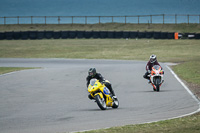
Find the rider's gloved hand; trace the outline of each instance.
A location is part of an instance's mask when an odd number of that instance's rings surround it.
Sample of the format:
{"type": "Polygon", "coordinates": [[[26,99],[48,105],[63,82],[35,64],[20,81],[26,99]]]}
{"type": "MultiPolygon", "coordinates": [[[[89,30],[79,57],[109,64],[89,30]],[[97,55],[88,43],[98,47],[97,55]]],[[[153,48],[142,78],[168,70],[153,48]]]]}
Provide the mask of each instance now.
{"type": "Polygon", "coordinates": [[[164,70],[162,70],[163,72],[164,75],[164,70]]]}
{"type": "Polygon", "coordinates": [[[151,71],[150,70],[147,71],[150,75],[151,71]]]}

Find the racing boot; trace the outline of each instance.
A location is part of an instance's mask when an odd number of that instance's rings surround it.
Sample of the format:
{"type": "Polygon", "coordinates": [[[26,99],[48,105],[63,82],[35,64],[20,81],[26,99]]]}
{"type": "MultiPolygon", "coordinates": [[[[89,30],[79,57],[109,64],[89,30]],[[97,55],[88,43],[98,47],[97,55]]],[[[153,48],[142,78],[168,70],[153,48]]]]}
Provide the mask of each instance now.
{"type": "Polygon", "coordinates": [[[88,98],[91,100],[95,99],[91,96],[91,95],[90,93],[88,96],[88,98]]]}

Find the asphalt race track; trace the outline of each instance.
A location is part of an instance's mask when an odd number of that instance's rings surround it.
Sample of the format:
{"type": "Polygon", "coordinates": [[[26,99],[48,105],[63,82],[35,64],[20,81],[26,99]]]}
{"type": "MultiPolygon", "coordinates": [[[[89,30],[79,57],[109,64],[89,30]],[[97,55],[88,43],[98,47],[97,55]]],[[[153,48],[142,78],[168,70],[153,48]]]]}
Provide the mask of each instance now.
{"type": "Polygon", "coordinates": [[[184,115],[199,110],[199,104],[186,90],[177,80],[169,70],[165,64],[161,63],[165,71],[165,81],[161,88],[161,92],[154,92],[151,85],[146,82],[148,81],[142,78],[145,71],[146,62],[142,61],[93,60],[79,59],[11,59],[6,59],[0,58],[0,67],[42,67],[39,69],[24,70],[7,74],[0,75],[0,133],[48,133],[71,132],[125,125],[130,124],[134,124],[162,120],[184,115]],[[104,111],[100,110],[96,103],[93,101],[88,99],[88,94],[86,86],[86,80],[87,72],[90,67],[94,67],[107,79],[111,82],[116,94],[118,97],[120,104],[118,109],[109,108],[104,111]]]}

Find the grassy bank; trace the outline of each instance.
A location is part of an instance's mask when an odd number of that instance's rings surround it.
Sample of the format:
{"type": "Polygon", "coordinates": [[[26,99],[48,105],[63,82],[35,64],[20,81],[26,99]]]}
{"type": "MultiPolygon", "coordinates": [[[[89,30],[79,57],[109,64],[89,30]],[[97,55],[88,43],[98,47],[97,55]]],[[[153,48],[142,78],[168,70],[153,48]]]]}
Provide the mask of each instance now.
{"type": "MultiPolygon", "coordinates": [[[[199,40],[165,40],[143,39],[139,40],[133,39],[125,40],[127,39],[68,39],[64,40],[58,39],[60,40],[0,40],[0,58],[12,58],[10,57],[27,58],[77,58],[100,59],[110,59],[133,60],[148,60],[150,55],[153,53],[158,56],[158,61],[167,62],[172,62],[181,63],[178,65],[173,67],[173,69],[180,77],[193,85],[197,85],[195,92],[200,91],[200,73],[199,69],[200,61],[200,44],[199,40]]],[[[133,125],[93,131],[89,131],[89,133],[98,133],[102,132],[109,133],[150,133],[158,132],[167,133],[200,133],[200,114],[196,114],[194,115],[177,119],[158,122],[149,124],[133,125]]]]}
{"type": "Polygon", "coordinates": [[[128,24],[112,23],[109,23],[105,24],[86,24],[88,25],[82,24],[47,24],[49,25],[41,24],[22,24],[16,25],[18,24],[12,25],[0,25],[0,32],[9,31],[45,31],[43,30],[52,31],[65,31],[69,30],[76,31],[76,30],[83,31],[125,31],[155,31],[170,32],[189,33],[187,32],[192,33],[197,32],[195,33],[200,33],[200,24],[128,24]]]}
{"type": "Polygon", "coordinates": [[[121,127],[113,127],[113,128],[97,130],[83,132],[86,133],[199,133],[200,131],[200,113],[196,114],[194,114],[194,115],[182,118],[157,122],[147,124],[129,125],[121,127]]]}
{"type": "Polygon", "coordinates": [[[0,74],[3,74],[15,71],[18,71],[28,69],[35,69],[33,68],[26,68],[12,67],[0,67],[0,74]]]}
{"type": "Polygon", "coordinates": [[[110,59],[133,60],[148,60],[149,56],[153,53],[157,55],[159,61],[166,62],[177,62],[196,61],[200,61],[200,55],[199,48],[200,50],[199,40],[157,40],[149,39],[151,40],[143,39],[139,40],[133,39],[125,40],[127,39],[68,39],[64,40],[59,40],[16,40],[4,40],[0,41],[0,58],[10,58],[14,57],[21,58],[75,58],[101,59],[110,59]]]}

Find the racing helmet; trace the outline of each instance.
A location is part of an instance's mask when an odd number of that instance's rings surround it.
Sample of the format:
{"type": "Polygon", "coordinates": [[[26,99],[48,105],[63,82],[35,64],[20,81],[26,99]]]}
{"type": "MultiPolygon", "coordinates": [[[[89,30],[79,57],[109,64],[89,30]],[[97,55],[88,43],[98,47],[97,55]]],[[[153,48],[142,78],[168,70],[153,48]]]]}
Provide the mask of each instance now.
{"type": "Polygon", "coordinates": [[[156,55],[152,54],[150,57],[150,62],[153,63],[157,61],[157,59],[156,55]]]}
{"type": "Polygon", "coordinates": [[[96,74],[96,69],[94,68],[90,68],[88,71],[88,75],[92,77],[94,77],[96,74]]]}

